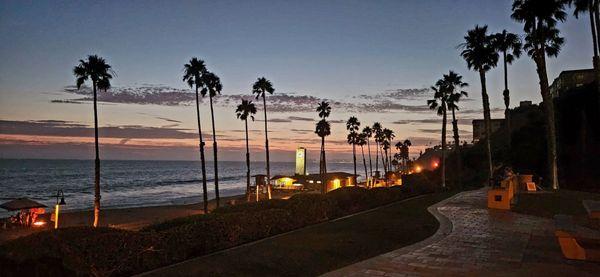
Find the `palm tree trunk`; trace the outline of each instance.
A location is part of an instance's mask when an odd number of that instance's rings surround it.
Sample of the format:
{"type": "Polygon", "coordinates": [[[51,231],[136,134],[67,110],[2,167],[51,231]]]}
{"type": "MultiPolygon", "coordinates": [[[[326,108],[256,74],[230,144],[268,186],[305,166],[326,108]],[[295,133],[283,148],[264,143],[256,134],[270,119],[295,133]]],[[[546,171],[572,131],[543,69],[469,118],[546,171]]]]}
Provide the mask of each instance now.
{"type": "Polygon", "coordinates": [[[357,169],[355,148],[355,144],[353,142],[352,146],[353,150],[353,158],[354,172],[355,177],[357,174],[357,169]]]}
{"type": "Polygon", "coordinates": [[[537,67],[537,71],[539,79],[540,89],[542,96],[544,107],[544,111],[546,119],[547,145],[547,155],[548,177],[552,188],[556,190],[559,189],[557,159],[557,146],[556,129],[554,111],[554,105],[552,97],[550,93],[546,68],[545,55],[545,50],[544,45],[541,45],[535,56],[535,62],[537,67]]]}
{"type": "Polygon", "coordinates": [[[195,89],[196,95],[196,105],[197,119],[200,150],[201,165],[202,177],[203,195],[203,199],[204,213],[207,214],[208,212],[208,197],[207,193],[206,174],[205,161],[204,148],[204,144],[202,135],[201,126],[199,107],[199,100],[198,89],[197,84],[195,89]]]}
{"type": "Polygon", "coordinates": [[[447,117],[446,104],[443,100],[442,103],[443,116],[442,125],[442,155],[441,168],[442,188],[446,188],[446,134],[446,129],[447,117]]]}
{"type": "Polygon", "coordinates": [[[264,91],[262,95],[263,101],[264,110],[265,128],[265,139],[266,159],[266,165],[267,181],[267,185],[268,199],[271,199],[271,190],[270,169],[269,149],[268,136],[267,119],[266,100],[265,93],[264,91]]]}
{"type": "Polygon", "coordinates": [[[489,97],[487,93],[485,72],[482,68],[479,71],[481,83],[484,115],[485,132],[486,146],[486,151],[488,163],[488,185],[492,185],[491,184],[493,177],[493,168],[491,150],[491,119],[489,103],[489,97]]]}
{"type": "Polygon", "coordinates": [[[459,187],[462,187],[462,178],[461,174],[462,168],[462,161],[460,147],[459,135],[458,124],[455,113],[455,109],[452,109],[452,119],[454,138],[455,149],[457,174],[457,183],[459,187]]]}
{"type": "Polygon", "coordinates": [[[592,5],[590,8],[590,20],[591,22],[592,36],[594,44],[593,50],[594,48],[593,66],[595,70],[596,76],[596,84],[598,97],[598,104],[600,107],[600,66],[599,47],[599,43],[598,39],[600,36],[600,13],[598,9],[598,5],[592,5]]]}
{"type": "Polygon", "coordinates": [[[379,143],[376,139],[376,173],[378,173],[379,172],[378,168],[379,162],[379,143]]]}
{"type": "Polygon", "coordinates": [[[508,80],[507,61],[506,59],[507,53],[503,51],[504,76],[504,82],[505,88],[503,93],[505,106],[505,119],[507,130],[507,139],[508,147],[510,150],[512,143],[511,141],[512,137],[511,121],[509,108],[510,106],[510,93],[508,87],[508,80]]]}
{"type": "Polygon", "coordinates": [[[95,191],[94,198],[94,216],[93,227],[98,227],[99,223],[100,207],[100,197],[101,199],[100,190],[100,166],[99,147],[98,124],[97,101],[97,85],[95,81],[93,82],[94,106],[94,116],[95,138],[95,168],[94,191],[95,191]]]}
{"type": "Polygon", "coordinates": [[[248,124],[247,117],[245,120],[245,131],[246,151],[246,158],[247,172],[246,176],[247,182],[247,191],[246,189],[247,199],[249,203],[251,195],[250,192],[250,182],[251,176],[250,163],[249,144],[248,124]]]}
{"type": "Polygon", "coordinates": [[[218,161],[217,154],[218,150],[216,137],[215,124],[213,106],[212,95],[211,97],[209,92],[210,105],[211,113],[212,128],[213,142],[213,153],[214,171],[215,191],[216,207],[218,208],[220,205],[219,189],[218,182],[219,178],[218,177],[218,161]]]}
{"type": "Polygon", "coordinates": [[[372,167],[371,152],[370,147],[370,143],[368,137],[367,140],[368,151],[369,161],[369,165],[370,179],[369,176],[367,178],[368,183],[371,178],[372,179],[373,174],[372,167]]]}
{"type": "MultiPolygon", "coordinates": [[[[361,145],[361,149],[363,161],[364,168],[365,170],[365,178],[367,178],[366,180],[368,181],[368,172],[367,168],[366,161],[364,153],[364,149],[363,145],[361,145]]],[[[366,182],[365,185],[366,187],[366,182]]]]}
{"type": "Polygon", "coordinates": [[[322,153],[323,173],[325,174],[327,173],[326,160],[325,142],[325,137],[322,137],[322,153]]]}

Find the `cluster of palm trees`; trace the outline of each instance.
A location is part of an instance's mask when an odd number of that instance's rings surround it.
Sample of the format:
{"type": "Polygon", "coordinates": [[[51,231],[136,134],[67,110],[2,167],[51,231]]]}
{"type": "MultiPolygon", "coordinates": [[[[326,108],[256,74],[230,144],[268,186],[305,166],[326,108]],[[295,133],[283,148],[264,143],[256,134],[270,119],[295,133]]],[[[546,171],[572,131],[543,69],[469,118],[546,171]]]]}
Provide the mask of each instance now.
{"type": "MultiPolygon", "coordinates": [[[[497,66],[501,54],[504,71],[504,88],[503,95],[505,107],[505,120],[509,135],[508,140],[509,148],[511,143],[510,139],[511,129],[509,108],[510,104],[510,94],[508,86],[508,71],[507,67],[525,51],[535,63],[540,87],[546,122],[548,180],[553,189],[559,189],[558,179],[556,128],[554,114],[554,105],[550,91],[546,65],[546,57],[557,57],[565,41],[558,28],[556,23],[565,21],[567,17],[566,9],[571,5],[575,6],[574,13],[575,17],[584,12],[589,13],[593,45],[593,57],[592,61],[597,78],[600,79],[600,60],[598,56],[600,29],[600,0],[513,0],[511,19],[523,24],[524,37],[522,41],[519,35],[504,31],[494,34],[488,34],[488,26],[478,26],[468,31],[464,38],[464,43],[460,44],[461,55],[467,63],[467,67],[479,73],[481,84],[481,89],[485,128],[485,140],[489,179],[491,182],[493,171],[493,163],[491,151],[491,142],[490,105],[486,85],[486,73],[497,66]]],[[[467,96],[462,92],[446,93],[442,80],[447,79],[445,74],[443,79],[437,82],[434,88],[434,100],[427,101],[431,108],[436,110],[443,117],[442,138],[442,155],[445,159],[445,135],[446,113],[447,109],[452,110],[456,151],[460,151],[458,145],[458,135],[454,113],[458,106],[452,107],[457,101],[449,101],[451,94],[467,96]]],[[[457,84],[451,88],[458,89],[467,84],[457,84]]],[[[600,94],[600,81],[597,88],[600,94]]],[[[446,173],[442,167],[442,176],[446,173]]],[[[443,185],[446,177],[442,177],[443,185]]]]}
{"type": "MultiPolygon", "coordinates": [[[[201,165],[204,213],[208,213],[208,199],[204,148],[205,144],[202,133],[202,126],[200,116],[200,96],[204,97],[208,95],[211,114],[213,149],[214,173],[215,201],[218,208],[220,204],[218,168],[218,151],[213,104],[213,98],[220,94],[223,88],[219,77],[208,70],[203,60],[193,57],[184,67],[183,81],[187,83],[195,92],[196,116],[198,128],[199,145],[201,165]]],[[[84,60],[80,60],[78,65],[74,67],[73,72],[76,78],[76,83],[78,90],[86,81],[91,80],[93,96],[95,139],[95,177],[94,187],[95,191],[94,206],[94,217],[93,226],[97,227],[99,223],[100,207],[100,161],[98,137],[97,90],[107,91],[111,86],[110,81],[115,75],[110,65],[102,58],[95,55],[90,55],[84,60]]],[[[252,91],[256,98],[262,98],[264,107],[266,163],[268,194],[269,199],[271,199],[269,156],[266,102],[266,95],[275,92],[271,82],[262,77],[253,84],[252,91]]],[[[252,101],[242,100],[241,104],[237,106],[236,113],[238,118],[245,122],[246,134],[247,193],[249,198],[250,180],[250,162],[248,140],[248,118],[253,120],[256,108],[252,101]]],[[[257,189],[257,202],[258,200],[258,187],[257,189]]]]}

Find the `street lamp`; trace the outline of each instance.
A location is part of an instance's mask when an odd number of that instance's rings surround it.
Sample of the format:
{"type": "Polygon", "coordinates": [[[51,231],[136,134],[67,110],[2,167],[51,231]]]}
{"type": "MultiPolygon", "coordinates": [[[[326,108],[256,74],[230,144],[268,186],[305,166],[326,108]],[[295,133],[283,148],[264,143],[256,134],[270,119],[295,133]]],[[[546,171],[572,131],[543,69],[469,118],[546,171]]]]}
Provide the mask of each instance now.
{"type": "Polygon", "coordinates": [[[65,205],[64,193],[63,192],[60,188],[59,190],[57,190],[56,198],[55,213],[55,224],[54,228],[56,229],[58,228],[59,216],[60,206],[65,205]],[[60,200],[59,202],[59,198],[60,196],[60,200]]]}

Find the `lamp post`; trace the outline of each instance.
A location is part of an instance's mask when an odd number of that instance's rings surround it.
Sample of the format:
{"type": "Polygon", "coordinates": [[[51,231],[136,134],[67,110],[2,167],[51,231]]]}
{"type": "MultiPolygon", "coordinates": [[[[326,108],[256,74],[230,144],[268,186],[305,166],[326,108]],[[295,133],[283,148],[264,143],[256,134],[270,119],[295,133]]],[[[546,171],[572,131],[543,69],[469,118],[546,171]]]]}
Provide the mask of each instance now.
{"type": "Polygon", "coordinates": [[[59,216],[60,206],[67,204],[65,203],[64,194],[63,192],[60,188],[57,192],[56,196],[55,215],[55,223],[54,228],[56,229],[58,228],[59,216]],[[60,200],[59,202],[59,198],[60,196],[60,200]]]}

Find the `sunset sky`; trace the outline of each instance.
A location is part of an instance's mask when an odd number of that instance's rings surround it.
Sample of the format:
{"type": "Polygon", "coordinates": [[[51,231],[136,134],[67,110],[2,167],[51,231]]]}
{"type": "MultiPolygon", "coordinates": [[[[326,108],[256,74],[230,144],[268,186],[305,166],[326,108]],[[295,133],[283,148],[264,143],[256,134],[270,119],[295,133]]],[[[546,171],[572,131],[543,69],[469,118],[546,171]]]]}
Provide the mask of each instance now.
{"type": "MultiPolygon", "coordinates": [[[[267,99],[272,156],[274,161],[292,161],[295,148],[301,146],[309,148],[309,159],[317,160],[320,140],[314,133],[317,102],[324,100],[332,102],[332,135],[326,139],[330,160],[348,160],[352,149],[346,142],[345,121],[351,116],[357,116],[363,127],[377,121],[396,132],[396,140],[411,139],[415,145],[411,151],[415,155],[429,145],[439,144],[441,119],[425,105],[432,93],[427,89],[448,70],[457,71],[468,83],[469,98],[461,103],[460,120],[461,140],[471,141],[471,119],[482,117],[480,89],[478,73],[468,70],[457,49],[467,30],[478,24],[488,26],[493,33],[503,30],[521,33],[521,26],[510,19],[511,0],[416,0],[409,1],[70,1],[59,4],[45,1],[3,1],[0,5],[0,152],[0,158],[93,158],[93,117],[89,89],[75,90],[72,68],[90,53],[105,57],[116,73],[112,90],[99,96],[100,148],[102,159],[141,159],[198,160],[195,115],[191,91],[182,80],[183,66],[192,57],[203,59],[209,69],[220,77],[224,87],[222,95],[216,98],[216,125],[221,160],[244,160],[244,124],[235,117],[234,108],[243,98],[251,98],[251,84],[262,75],[273,82],[276,92],[267,99]]],[[[578,20],[571,16],[559,27],[567,42],[558,58],[548,60],[549,76],[552,81],[562,70],[591,68],[592,46],[588,19],[585,14],[578,20]]],[[[524,100],[540,101],[535,65],[529,57],[524,56],[509,68],[512,107],[524,100]]],[[[502,72],[500,67],[488,72],[488,86],[494,118],[503,117],[502,72]]],[[[257,101],[259,112],[250,127],[252,160],[263,160],[264,130],[261,101],[257,101]]],[[[211,148],[209,99],[205,99],[201,105],[204,136],[211,148]]]]}

